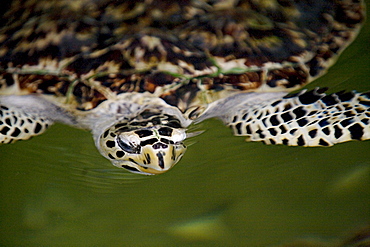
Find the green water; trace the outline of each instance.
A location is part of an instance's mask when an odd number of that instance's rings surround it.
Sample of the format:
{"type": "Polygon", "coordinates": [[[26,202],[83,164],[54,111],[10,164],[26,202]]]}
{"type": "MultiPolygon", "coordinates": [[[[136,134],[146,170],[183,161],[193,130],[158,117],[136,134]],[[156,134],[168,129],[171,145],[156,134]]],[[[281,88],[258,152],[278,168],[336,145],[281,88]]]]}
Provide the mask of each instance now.
{"type": "MultiPolygon", "coordinates": [[[[242,138],[232,136],[231,132],[215,119],[200,125],[207,132],[189,141],[190,147],[181,162],[167,174],[149,177],[131,174],[114,167],[98,153],[88,132],[61,125],[55,125],[43,135],[30,140],[0,147],[0,246],[277,246],[300,239],[309,239],[327,241],[342,237],[368,223],[370,219],[370,141],[344,143],[331,148],[308,148],[277,146],[267,146],[260,143],[246,143],[242,138]]],[[[369,73],[370,41],[370,24],[366,24],[359,37],[346,51],[326,76],[311,84],[309,88],[317,86],[329,86],[332,92],[344,89],[370,90],[369,73]]]]}

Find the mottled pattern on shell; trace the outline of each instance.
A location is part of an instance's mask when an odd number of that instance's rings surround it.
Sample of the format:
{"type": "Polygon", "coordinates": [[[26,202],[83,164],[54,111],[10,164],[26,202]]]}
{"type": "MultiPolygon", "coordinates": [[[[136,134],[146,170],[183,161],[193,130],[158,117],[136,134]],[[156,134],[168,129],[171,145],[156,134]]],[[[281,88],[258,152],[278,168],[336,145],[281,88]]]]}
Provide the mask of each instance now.
{"type": "Polygon", "coordinates": [[[293,90],[308,83],[323,73],[336,57],[353,39],[364,17],[362,2],[328,0],[308,1],[278,0],[213,1],[126,1],[88,0],[72,1],[64,0],[23,0],[10,3],[7,11],[0,20],[2,28],[0,32],[0,90],[21,94],[37,93],[57,96],[62,102],[80,110],[91,110],[107,99],[126,92],[149,92],[184,111],[191,107],[205,104],[239,91],[293,90]]]}

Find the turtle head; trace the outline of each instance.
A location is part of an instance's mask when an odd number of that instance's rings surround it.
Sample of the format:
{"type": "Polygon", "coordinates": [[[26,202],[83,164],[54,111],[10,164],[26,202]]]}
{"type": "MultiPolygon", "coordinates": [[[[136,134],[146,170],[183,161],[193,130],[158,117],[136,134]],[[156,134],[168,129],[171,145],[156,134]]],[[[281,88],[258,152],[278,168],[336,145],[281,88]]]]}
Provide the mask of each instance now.
{"type": "Polygon", "coordinates": [[[110,160],[115,166],[129,170],[130,172],[148,175],[153,175],[163,173],[167,171],[179,161],[186,150],[186,146],[182,142],[186,137],[185,129],[172,127],[164,125],[158,125],[138,128],[122,124],[116,124],[104,132],[99,139],[98,148],[103,155],[110,160]]]}

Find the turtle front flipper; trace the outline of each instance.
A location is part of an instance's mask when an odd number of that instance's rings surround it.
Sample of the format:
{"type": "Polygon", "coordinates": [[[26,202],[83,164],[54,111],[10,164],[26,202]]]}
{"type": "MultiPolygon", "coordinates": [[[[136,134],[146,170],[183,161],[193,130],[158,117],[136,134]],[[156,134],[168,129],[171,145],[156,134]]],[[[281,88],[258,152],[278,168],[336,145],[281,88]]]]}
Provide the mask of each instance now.
{"type": "Polygon", "coordinates": [[[47,119],[37,116],[29,114],[23,110],[10,108],[8,106],[0,104],[0,143],[12,143],[18,140],[26,140],[32,137],[43,133],[53,122],[47,119]]]}
{"type": "Polygon", "coordinates": [[[10,96],[0,96],[0,144],[12,143],[19,140],[26,140],[34,136],[42,134],[50,125],[64,117],[66,119],[65,113],[62,112],[60,108],[37,96],[33,95],[16,96],[12,95],[10,96]]]}
{"type": "Polygon", "coordinates": [[[325,89],[315,89],[311,91],[304,90],[294,95],[288,95],[283,98],[277,100],[275,96],[268,100],[248,100],[244,102],[234,104],[233,108],[229,109],[227,115],[221,117],[227,125],[233,129],[235,135],[240,136],[246,136],[248,141],[262,141],[267,144],[282,144],[294,146],[331,146],[335,144],[353,140],[365,140],[370,139],[370,92],[365,93],[349,92],[341,92],[330,94],[324,94],[325,89]]]}

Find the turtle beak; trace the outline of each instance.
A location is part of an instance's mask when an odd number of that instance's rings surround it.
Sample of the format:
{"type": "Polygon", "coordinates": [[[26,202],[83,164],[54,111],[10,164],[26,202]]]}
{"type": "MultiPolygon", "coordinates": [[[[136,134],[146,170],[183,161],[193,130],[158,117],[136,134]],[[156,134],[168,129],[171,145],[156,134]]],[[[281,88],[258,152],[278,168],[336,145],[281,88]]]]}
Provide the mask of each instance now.
{"type": "Polygon", "coordinates": [[[155,175],[164,173],[172,168],[176,164],[177,164],[185,152],[187,147],[181,143],[171,144],[158,148],[158,146],[152,145],[148,145],[142,148],[141,153],[128,157],[124,160],[112,160],[112,162],[115,166],[123,168],[133,173],[141,174],[146,175],[155,175]]]}
{"type": "Polygon", "coordinates": [[[143,173],[156,174],[160,174],[165,172],[172,168],[181,158],[186,151],[186,147],[182,144],[178,144],[174,145],[169,145],[165,148],[161,148],[157,149],[153,148],[153,146],[147,146],[143,148],[142,153],[144,158],[141,163],[137,168],[143,173]]]}

